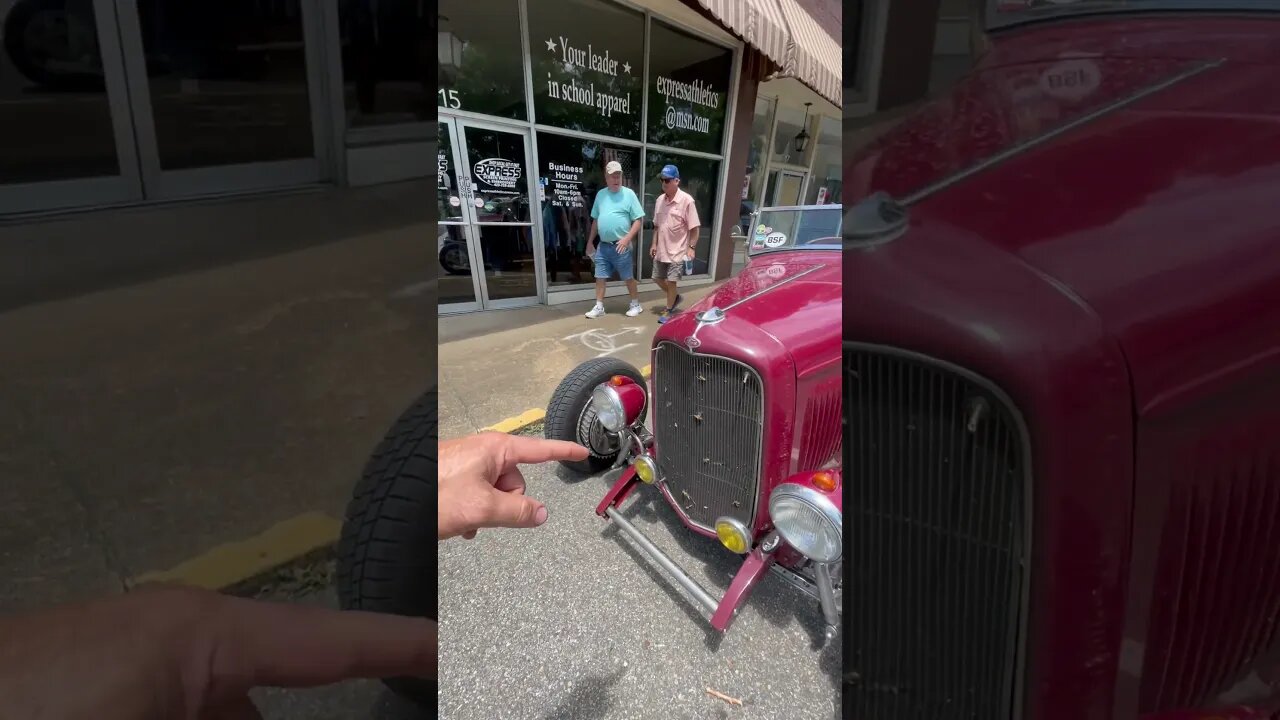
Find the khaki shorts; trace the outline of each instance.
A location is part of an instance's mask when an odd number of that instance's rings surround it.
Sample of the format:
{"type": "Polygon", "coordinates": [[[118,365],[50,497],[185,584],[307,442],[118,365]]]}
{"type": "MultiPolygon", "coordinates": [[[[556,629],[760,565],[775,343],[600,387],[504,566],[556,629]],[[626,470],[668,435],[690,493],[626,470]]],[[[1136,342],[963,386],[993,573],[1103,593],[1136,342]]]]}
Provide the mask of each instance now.
{"type": "Polygon", "coordinates": [[[655,260],[653,263],[653,279],[664,279],[670,281],[678,281],[683,274],[684,262],[663,262],[655,260]]]}

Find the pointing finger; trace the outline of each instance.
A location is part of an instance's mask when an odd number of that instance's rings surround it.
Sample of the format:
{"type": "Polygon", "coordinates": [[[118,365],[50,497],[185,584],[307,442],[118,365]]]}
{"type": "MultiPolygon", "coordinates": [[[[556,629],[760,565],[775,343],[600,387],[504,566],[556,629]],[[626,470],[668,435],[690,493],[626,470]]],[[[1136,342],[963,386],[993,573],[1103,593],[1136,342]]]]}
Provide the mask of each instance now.
{"type": "Polygon", "coordinates": [[[589,451],[583,446],[573,442],[509,435],[505,443],[505,467],[511,467],[518,463],[529,464],[557,461],[581,461],[588,457],[589,451]]]}

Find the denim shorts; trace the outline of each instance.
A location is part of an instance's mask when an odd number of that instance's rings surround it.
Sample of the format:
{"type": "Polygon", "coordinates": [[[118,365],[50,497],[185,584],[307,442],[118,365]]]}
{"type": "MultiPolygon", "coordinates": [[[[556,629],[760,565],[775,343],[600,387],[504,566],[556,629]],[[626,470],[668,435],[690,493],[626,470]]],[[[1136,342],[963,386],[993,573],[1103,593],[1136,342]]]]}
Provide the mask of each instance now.
{"type": "Polygon", "coordinates": [[[634,255],[634,241],[630,244],[625,252],[619,252],[613,243],[600,241],[597,245],[594,257],[594,276],[598,279],[608,279],[616,272],[621,280],[632,280],[634,275],[633,261],[634,255]]]}

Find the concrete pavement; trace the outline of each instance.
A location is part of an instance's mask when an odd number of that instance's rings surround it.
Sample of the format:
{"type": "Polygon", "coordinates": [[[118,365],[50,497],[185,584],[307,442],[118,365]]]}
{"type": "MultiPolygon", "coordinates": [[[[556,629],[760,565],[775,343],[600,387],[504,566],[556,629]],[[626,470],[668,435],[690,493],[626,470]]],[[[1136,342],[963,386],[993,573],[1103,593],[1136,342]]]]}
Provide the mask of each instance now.
{"type": "Polygon", "coordinates": [[[339,518],[369,452],[401,411],[429,386],[435,375],[435,313],[423,182],[80,216],[0,229],[0,251],[48,277],[56,292],[44,299],[34,285],[24,289],[13,266],[5,270],[4,302],[24,303],[0,314],[0,570],[0,611],[39,606],[105,592],[119,592],[130,577],[168,568],[222,544],[253,536],[288,518],[315,511],[339,518]],[[90,258],[85,238],[101,245],[101,257],[116,249],[129,271],[100,284],[97,271],[77,279],[43,243],[65,249],[64,258],[94,269],[111,258],[90,258]],[[166,237],[195,254],[162,260],[166,237]],[[269,236],[292,231],[313,233],[281,240],[269,236]]]}
{"type": "MultiPolygon", "coordinates": [[[[574,366],[590,358],[605,356],[617,357],[639,368],[649,363],[650,341],[659,327],[656,313],[665,303],[661,291],[641,294],[645,312],[633,318],[624,315],[629,303],[627,296],[606,299],[607,315],[592,320],[583,316],[595,301],[525,309],[442,317],[439,321],[440,403],[441,437],[453,437],[474,432],[527,410],[545,407],[555,387],[574,366]]],[[[708,284],[682,290],[684,309],[714,291],[718,284],[708,284]]]]}

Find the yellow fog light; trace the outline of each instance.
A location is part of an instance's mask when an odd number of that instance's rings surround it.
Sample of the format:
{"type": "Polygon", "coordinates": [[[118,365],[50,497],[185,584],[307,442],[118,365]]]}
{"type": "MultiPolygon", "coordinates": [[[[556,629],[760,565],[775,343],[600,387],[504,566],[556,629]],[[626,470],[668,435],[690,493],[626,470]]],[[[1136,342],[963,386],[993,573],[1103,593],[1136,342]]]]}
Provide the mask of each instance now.
{"type": "Polygon", "coordinates": [[[715,526],[717,537],[726,548],[738,554],[745,554],[749,548],[749,535],[745,526],[738,520],[728,517],[721,517],[716,521],[715,526]]]}
{"type": "Polygon", "coordinates": [[[657,475],[655,464],[651,458],[647,456],[638,456],[633,463],[634,467],[639,478],[646,484],[653,484],[657,475]]]}

